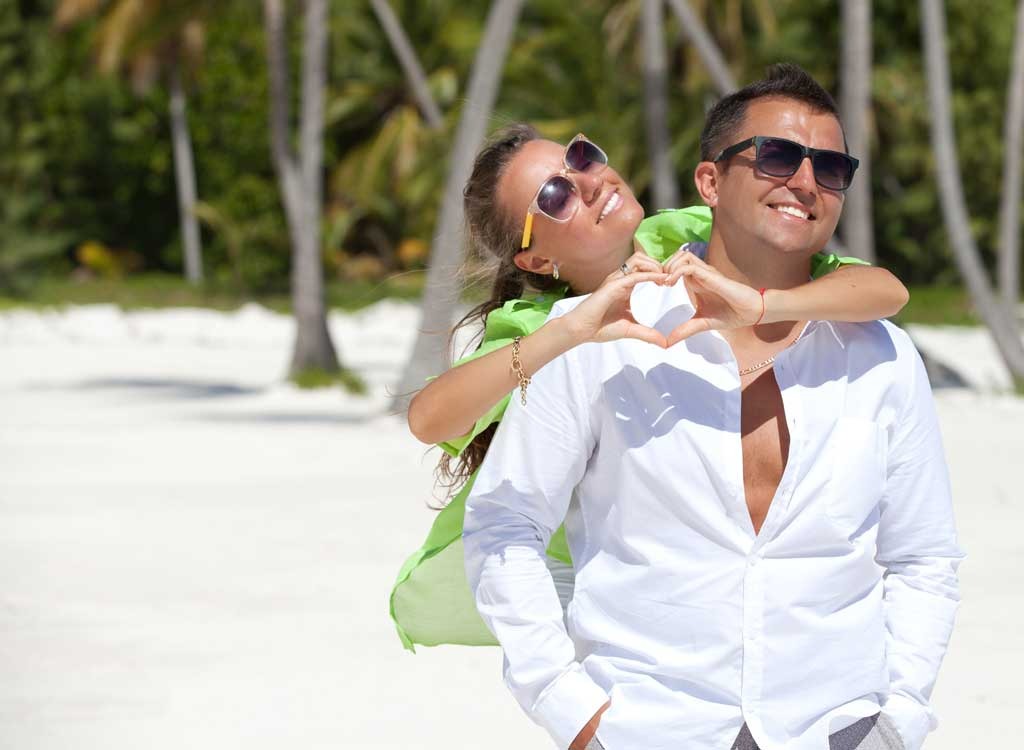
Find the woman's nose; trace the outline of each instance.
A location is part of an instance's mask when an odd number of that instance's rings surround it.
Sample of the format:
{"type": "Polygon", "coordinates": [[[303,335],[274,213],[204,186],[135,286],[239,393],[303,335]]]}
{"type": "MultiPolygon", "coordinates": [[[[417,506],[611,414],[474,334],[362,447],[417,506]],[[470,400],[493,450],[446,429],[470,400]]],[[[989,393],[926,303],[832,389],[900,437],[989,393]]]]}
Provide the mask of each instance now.
{"type": "Polygon", "coordinates": [[[590,205],[599,196],[603,184],[603,180],[600,173],[595,174],[588,172],[576,172],[572,174],[576,180],[582,198],[586,204],[590,205]]]}

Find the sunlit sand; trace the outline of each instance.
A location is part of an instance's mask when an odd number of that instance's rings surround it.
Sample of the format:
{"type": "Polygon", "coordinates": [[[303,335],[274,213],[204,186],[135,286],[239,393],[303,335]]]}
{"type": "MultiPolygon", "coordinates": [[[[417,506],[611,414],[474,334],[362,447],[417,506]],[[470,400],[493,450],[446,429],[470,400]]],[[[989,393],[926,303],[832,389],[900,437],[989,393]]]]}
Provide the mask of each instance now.
{"type": "MultiPolygon", "coordinates": [[[[369,397],[346,396],[337,390],[303,391],[283,383],[292,330],[290,319],[253,305],[231,314],[189,309],[127,313],[103,305],[45,313],[8,310],[0,318],[0,745],[25,750],[377,748],[524,750],[552,746],[518,709],[500,682],[500,652],[492,647],[403,650],[388,619],[387,594],[401,561],[420,544],[430,523],[433,455],[409,436],[402,421],[387,414],[388,393],[412,344],[418,315],[411,305],[384,302],[356,315],[335,315],[330,322],[341,355],[372,385],[369,397]]],[[[983,330],[919,330],[913,334],[934,358],[961,372],[971,387],[937,392],[965,560],[961,570],[964,602],[934,700],[942,724],[925,745],[931,750],[997,746],[1009,738],[1024,706],[1016,678],[1024,672],[1024,646],[1018,636],[1024,612],[1024,570],[1019,563],[1024,515],[1024,400],[999,393],[1007,381],[983,330]]]]}

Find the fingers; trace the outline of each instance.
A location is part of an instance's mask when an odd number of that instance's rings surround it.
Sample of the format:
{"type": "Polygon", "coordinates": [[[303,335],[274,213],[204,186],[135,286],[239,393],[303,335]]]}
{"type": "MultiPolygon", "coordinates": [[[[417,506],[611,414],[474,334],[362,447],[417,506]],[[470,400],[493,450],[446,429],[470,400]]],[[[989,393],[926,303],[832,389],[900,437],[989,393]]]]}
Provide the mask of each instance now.
{"type": "Polygon", "coordinates": [[[669,285],[675,285],[681,278],[686,277],[691,281],[699,283],[708,280],[709,276],[709,269],[691,263],[680,266],[674,270],[669,272],[664,284],[669,285]]]}
{"type": "Polygon", "coordinates": [[[647,326],[637,323],[631,314],[627,313],[627,318],[630,322],[628,326],[623,334],[623,338],[630,338],[643,341],[663,348],[667,348],[668,344],[666,337],[660,332],[647,326]]]}
{"type": "Polygon", "coordinates": [[[695,266],[714,271],[714,267],[709,264],[693,252],[688,249],[689,242],[682,249],[669,258],[662,266],[667,272],[671,272],[685,266],[695,266]]]}
{"type": "Polygon", "coordinates": [[[689,243],[684,243],[680,248],[665,261],[662,266],[666,271],[670,271],[688,262],[693,255],[689,250],[689,243]]]}
{"type": "Polygon", "coordinates": [[[646,254],[635,254],[627,260],[626,264],[633,272],[638,271],[642,271],[659,272],[663,270],[660,263],[646,254]]]}
{"type": "Polygon", "coordinates": [[[681,324],[671,331],[667,338],[667,346],[670,347],[696,334],[708,331],[712,329],[710,322],[704,318],[694,317],[681,324]]]}
{"type": "Polygon", "coordinates": [[[617,290],[626,289],[631,289],[637,284],[647,281],[662,284],[666,281],[668,274],[664,273],[656,263],[655,267],[657,270],[651,271],[633,272],[624,275],[621,270],[617,270],[608,276],[600,288],[601,289],[609,288],[617,290]]]}
{"type": "MultiPolygon", "coordinates": [[[[658,272],[663,270],[660,263],[646,254],[642,250],[638,250],[626,260],[625,265],[629,268],[631,272],[641,271],[658,272]]],[[[616,269],[610,276],[617,274],[622,275],[621,269],[616,269]]]]}

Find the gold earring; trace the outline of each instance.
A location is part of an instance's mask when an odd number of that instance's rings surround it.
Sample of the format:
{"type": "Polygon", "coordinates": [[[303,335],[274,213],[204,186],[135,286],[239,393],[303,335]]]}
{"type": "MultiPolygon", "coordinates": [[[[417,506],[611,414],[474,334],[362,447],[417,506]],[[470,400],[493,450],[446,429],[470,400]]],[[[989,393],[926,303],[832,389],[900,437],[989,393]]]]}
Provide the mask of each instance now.
{"type": "Polygon", "coordinates": [[[553,264],[553,272],[552,274],[555,281],[559,280],[559,271],[557,263],[553,264]]]}

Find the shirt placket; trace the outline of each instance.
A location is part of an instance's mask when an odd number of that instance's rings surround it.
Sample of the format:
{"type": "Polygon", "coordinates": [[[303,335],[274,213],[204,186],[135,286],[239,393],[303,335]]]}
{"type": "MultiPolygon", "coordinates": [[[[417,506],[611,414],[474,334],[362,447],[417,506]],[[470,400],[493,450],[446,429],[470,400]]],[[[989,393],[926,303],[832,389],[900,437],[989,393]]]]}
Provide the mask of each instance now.
{"type": "Polygon", "coordinates": [[[791,351],[783,351],[776,360],[775,374],[782,397],[790,436],[790,445],[787,463],[764,523],[747,556],[743,590],[743,654],[741,699],[744,718],[758,735],[761,729],[760,708],[765,670],[764,612],[766,597],[766,561],[764,557],[765,546],[769,544],[787,510],[799,475],[802,452],[799,425],[802,421],[799,412],[799,400],[791,387],[793,383],[791,365],[786,362],[791,351]]]}
{"type": "Polygon", "coordinates": [[[760,704],[763,686],[764,660],[763,618],[764,612],[764,562],[758,549],[754,549],[748,556],[744,578],[743,593],[743,655],[741,696],[743,713],[748,722],[760,716],[760,704]]]}

